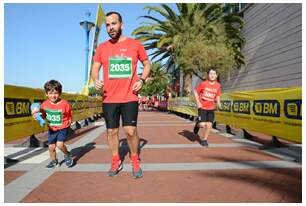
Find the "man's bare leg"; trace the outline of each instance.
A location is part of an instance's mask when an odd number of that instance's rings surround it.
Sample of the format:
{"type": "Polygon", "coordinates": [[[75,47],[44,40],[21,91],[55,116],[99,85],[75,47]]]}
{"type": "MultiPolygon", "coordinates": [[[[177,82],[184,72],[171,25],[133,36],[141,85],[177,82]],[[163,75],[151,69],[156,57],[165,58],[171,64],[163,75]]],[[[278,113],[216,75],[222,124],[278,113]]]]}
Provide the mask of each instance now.
{"type": "Polygon", "coordinates": [[[108,144],[112,153],[112,156],[118,155],[119,153],[119,128],[113,128],[111,129],[107,129],[107,136],[108,144]]]}
{"type": "Polygon", "coordinates": [[[137,132],[137,128],[134,126],[125,126],[123,127],[125,132],[125,133],[127,137],[127,143],[128,143],[131,154],[131,155],[135,155],[138,154],[139,136],[138,138],[137,132]]]}

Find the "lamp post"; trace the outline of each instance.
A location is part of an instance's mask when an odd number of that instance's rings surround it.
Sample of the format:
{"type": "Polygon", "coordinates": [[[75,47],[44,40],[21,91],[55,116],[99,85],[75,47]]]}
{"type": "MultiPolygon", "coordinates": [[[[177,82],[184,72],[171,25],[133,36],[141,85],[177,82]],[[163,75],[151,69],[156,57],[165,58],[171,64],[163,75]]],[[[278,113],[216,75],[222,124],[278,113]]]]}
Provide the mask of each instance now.
{"type": "Polygon", "coordinates": [[[91,28],[95,26],[95,24],[89,21],[89,20],[91,13],[86,11],[84,21],[80,22],[80,25],[84,28],[85,32],[86,39],[85,46],[85,84],[87,83],[88,67],[88,62],[89,46],[89,35],[91,28]]]}

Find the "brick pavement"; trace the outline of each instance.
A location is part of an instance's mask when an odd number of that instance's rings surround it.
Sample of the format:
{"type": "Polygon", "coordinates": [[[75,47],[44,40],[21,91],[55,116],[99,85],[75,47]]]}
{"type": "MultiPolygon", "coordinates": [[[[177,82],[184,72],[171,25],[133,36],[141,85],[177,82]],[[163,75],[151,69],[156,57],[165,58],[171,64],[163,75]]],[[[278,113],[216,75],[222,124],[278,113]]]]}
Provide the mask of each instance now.
{"type": "MultiPolygon", "coordinates": [[[[130,166],[124,133],[120,130],[120,135],[122,147],[121,151],[124,156],[124,169],[117,177],[111,178],[106,176],[110,159],[110,151],[107,146],[105,127],[100,126],[80,135],[68,143],[77,163],[73,168],[67,168],[63,165],[52,171],[43,168],[48,160],[42,158],[43,162],[37,162],[37,157],[32,157],[33,163],[29,160],[25,163],[21,162],[5,169],[5,202],[186,202],[277,202],[302,202],[302,168],[301,164],[264,150],[259,149],[260,144],[247,140],[237,139],[216,131],[209,136],[210,147],[204,148],[199,145],[196,137],[192,132],[193,122],[183,119],[172,114],[157,112],[141,112],[138,120],[139,124],[138,128],[141,141],[141,160],[144,172],[144,178],[134,180],[131,176],[130,166]]],[[[47,157],[45,153],[37,155],[47,157]]]]}

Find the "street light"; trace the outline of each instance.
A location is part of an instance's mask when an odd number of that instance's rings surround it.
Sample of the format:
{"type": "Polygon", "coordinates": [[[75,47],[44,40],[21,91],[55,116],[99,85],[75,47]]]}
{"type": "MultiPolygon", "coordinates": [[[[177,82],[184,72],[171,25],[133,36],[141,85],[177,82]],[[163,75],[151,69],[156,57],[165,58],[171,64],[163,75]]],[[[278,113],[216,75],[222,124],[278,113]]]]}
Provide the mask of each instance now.
{"type": "Polygon", "coordinates": [[[88,67],[88,62],[89,46],[89,35],[91,28],[95,26],[95,24],[89,21],[89,20],[91,13],[86,11],[84,21],[80,22],[80,25],[84,28],[86,37],[85,48],[85,84],[87,83],[88,67]]]}

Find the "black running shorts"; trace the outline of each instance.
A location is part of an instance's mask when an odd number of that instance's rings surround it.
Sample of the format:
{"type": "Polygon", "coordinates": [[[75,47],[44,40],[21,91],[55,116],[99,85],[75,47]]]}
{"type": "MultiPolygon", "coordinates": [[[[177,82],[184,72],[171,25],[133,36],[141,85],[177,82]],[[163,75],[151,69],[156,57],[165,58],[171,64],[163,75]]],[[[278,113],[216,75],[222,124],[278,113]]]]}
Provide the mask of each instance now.
{"type": "Polygon", "coordinates": [[[198,109],[198,122],[209,122],[213,123],[214,121],[214,110],[210,110],[198,109]]]}
{"type": "Polygon", "coordinates": [[[138,103],[136,100],[135,102],[117,103],[103,103],[103,112],[106,124],[107,129],[118,128],[119,128],[120,117],[121,115],[122,121],[122,125],[125,126],[136,126],[137,124],[138,110],[138,103]]]}

